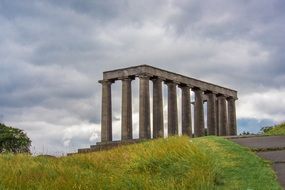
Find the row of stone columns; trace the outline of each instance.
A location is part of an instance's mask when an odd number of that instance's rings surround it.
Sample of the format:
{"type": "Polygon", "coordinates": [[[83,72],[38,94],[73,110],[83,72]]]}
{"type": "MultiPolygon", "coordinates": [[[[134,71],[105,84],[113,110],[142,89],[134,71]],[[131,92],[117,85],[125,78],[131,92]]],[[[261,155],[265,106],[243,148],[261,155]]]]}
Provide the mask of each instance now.
{"type": "MultiPolygon", "coordinates": [[[[192,89],[195,95],[194,112],[194,136],[198,137],[205,135],[204,126],[204,113],[203,106],[205,94],[207,97],[207,121],[208,135],[219,135],[223,136],[228,135],[236,135],[236,124],[235,99],[230,97],[227,98],[221,94],[214,94],[213,92],[207,91],[203,92],[200,88],[193,87],[192,89]]],[[[175,82],[166,80],[165,83],[168,88],[168,135],[178,135],[178,122],[177,99],[177,85],[181,88],[182,96],[182,134],[185,135],[192,136],[191,106],[190,95],[190,86],[186,84],[176,84],[175,82]]],[[[139,139],[151,139],[150,118],[150,102],[149,83],[150,77],[146,75],[141,75],[139,78],[139,139]]],[[[121,140],[132,139],[132,89],[131,85],[132,77],[121,78],[122,82],[122,134],[121,140]]],[[[101,141],[104,142],[112,141],[112,119],[111,84],[114,82],[110,80],[103,80],[99,82],[102,84],[102,116],[101,141]]],[[[153,83],[153,138],[164,137],[163,110],[162,79],[157,77],[152,77],[151,79],[153,83]]]]}

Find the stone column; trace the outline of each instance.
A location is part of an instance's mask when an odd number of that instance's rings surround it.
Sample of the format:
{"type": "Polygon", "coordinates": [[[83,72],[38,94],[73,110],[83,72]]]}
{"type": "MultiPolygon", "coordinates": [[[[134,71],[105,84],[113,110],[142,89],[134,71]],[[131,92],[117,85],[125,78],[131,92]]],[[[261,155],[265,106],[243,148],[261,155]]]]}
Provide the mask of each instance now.
{"type": "Polygon", "coordinates": [[[236,120],[236,116],[235,99],[232,97],[230,97],[226,100],[228,100],[228,135],[236,135],[237,133],[236,120]]]}
{"type": "Polygon", "coordinates": [[[216,127],[216,96],[214,93],[210,92],[207,93],[208,98],[207,105],[207,127],[208,135],[215,135],[217,134],[216,127]]]}
{"type": "Polygon", "coordinates": [[[121,139],[123,140],[132,139],[132,90],[131,83],[132,79],[130,78],[123,78],[122,81],[122,112],[121,132],[121,139]]]}
{"type": "Polygon", "coordinates": [[[195,94],[194,114],[194,133],[195,137],[205,136],[204,135],[204,116],[203,105],[203,101],[202,90],[198,88],[193,89],[193,90],[195,94]]]}
{"type": "Polygon", "coordinates": [[[158,78],[154,78],[153,80],[152,78],[153,84],[153,138],[157,138],[165,136],[164,135],[164,131],[163,112],[163,105],[162,86],[162,79],[158,78]]]}
{"type": "Polygon", "coordinates": [[[168,134],[169,136],[174,135],[178,135],[178,119],[177,102],[177,98],[176,85],[174,82],[168,81],[170,82],[166,82],[166,83],[168,87],[168,134]]]}
{"type": "Polygon", "coordinates": [[[142,139],[147,139],[151,138],[150,127],[150,105],[149,86],[149,76],[142,75],[138,77],[140,78],[139,94],[139,138],[142,139]]]}
{"type": "Polygon", "coordinates": [[[190,89],[190,87],[186,85],[181,85],[180,87],[182,91],[182,134],[185,135],[189,135],[187,136],[192,137],[192,129],[191,114],[190,89]]]}
{"type": "Polygon", "coordinates": [[[100,80],[102,81],[98,81],[102,84],[102,98],[101,123],[101,142],[105,142],[112,141],[112,112],[111,93],[111,87],[112,81],[104,80],[100,80]]]}
{"type": "Polygon", "coordinates": [[[225,96],[221,95],[219,97],[218,95],[219,116],[219,135],[222,136],[226,136],[227,134],[227,113],[226,104],[226,100],[225,96]]]}
{"type": "Polygon", "coordinates": [[[219,105],[218,101],[219,103],[217,96],[215,99],[215,104],[216,104],[215,108],[216,118],[216,135],[219,136],[219,105]]]}

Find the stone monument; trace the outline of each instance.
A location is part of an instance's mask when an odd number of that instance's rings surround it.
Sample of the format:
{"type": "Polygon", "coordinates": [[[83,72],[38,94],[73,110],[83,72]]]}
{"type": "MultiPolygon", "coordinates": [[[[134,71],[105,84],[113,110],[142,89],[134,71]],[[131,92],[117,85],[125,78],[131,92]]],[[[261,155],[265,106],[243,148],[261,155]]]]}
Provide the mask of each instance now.
{"type": "Polygon", "coordinates": [[[164,124],[162,87],[164,83],[168,90],[168,120],[167,124],[168,128],[168,136],[174,135],[178,135],[177,87],[181,89],[181,118],[182,134],[191,137],[200,137],[205,135],[204,103],[207,102],[207,121],[206,126],[208,135],[227,136],[236,135],[237,131],[236,122],[236,113],[235,102],[237,99],[237,91],[227,88],[175,73],[146,65],[137,66],[103,72],[103,79],[99,81],[102,86],[101,141],[88,149],[79,149],[79,152],[86,152],[99,150],[105,147],[112,147],[120,144],[137,142],[143,140],[151,139],[150,112],[150,96],[149,83],[153,82],[153,108],[152,119],[153,123],[152,138],[164,138],[164,124]],[[121,80],[122,88],[121,141],[113,141],[112,136],[112,83],[121,80]],[[133,139],[132,112],[132,82],[137,76],[139,79],[139,139],[133,139]],[[191,118],[191,110],[190,91],[194,91],[194,118],[191,118]],[[192,119],[194,119],[194,130],[192,133],[192,119]]]}

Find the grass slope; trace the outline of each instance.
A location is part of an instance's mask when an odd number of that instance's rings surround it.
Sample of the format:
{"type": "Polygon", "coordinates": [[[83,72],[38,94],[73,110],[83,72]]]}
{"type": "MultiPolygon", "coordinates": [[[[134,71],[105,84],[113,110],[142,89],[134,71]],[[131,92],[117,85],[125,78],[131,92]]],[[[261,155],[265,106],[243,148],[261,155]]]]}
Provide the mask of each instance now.
{"type": "Polygon", "coordinates": [[[265,134],[268,135],[285,135],[285,123],[284,123],[274,126],[266,131],[265,134]]]}
{"type": "Polygon", "coordinates": [[[113,150],[87,154],[81,154],[68,157],[55,158],[37,157],[33,157],[26,155],[0,155],[0,189],[100,189],[200,189],[204,190],[209,189],[273,189],[281,189],[276,180],[275,174],[271,169],[269,163],[261,159],[248,150],[227,140],[217,137],[206,137],[190,140],[186,137],[172,137],[167,139],[160,139],[138,144],[121,147],[113,150]]]}

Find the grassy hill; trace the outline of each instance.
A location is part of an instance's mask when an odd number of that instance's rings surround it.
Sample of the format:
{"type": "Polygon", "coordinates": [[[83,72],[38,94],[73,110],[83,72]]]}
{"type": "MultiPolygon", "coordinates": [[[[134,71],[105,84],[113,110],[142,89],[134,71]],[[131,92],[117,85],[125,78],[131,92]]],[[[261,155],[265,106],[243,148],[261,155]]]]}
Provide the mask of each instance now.
{"type": "Polygon", "coordinates": [[[285,135],[285,123],[280,123],[282,124],[274,125],[276,126],[268,127],[266,130],[265,128],[264,134],[269,135],[285,135]]]}
{"type": "Polygon", "coordinates": [[[185,137],[172,137],[167,139],[160,139],[138,144],[130,145],[107,151],[56,158],[38,157],[34,157],[27,155],[11,155],[13,154],[0,155],[0,189],[100,189],[200,189],[204,190],[209,189],[273,189],[281,189],[276,180],[274,172],[272,171],[268,162],[262,160],[247,149],[243,148],[238,145],[219,137],[207,137],[192,139],[185,137]]]}

